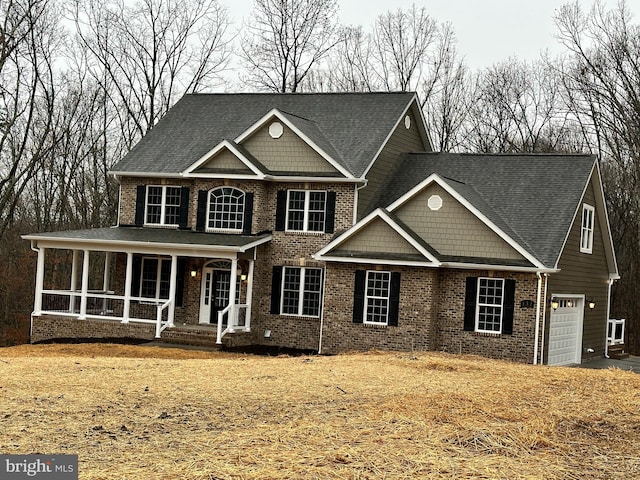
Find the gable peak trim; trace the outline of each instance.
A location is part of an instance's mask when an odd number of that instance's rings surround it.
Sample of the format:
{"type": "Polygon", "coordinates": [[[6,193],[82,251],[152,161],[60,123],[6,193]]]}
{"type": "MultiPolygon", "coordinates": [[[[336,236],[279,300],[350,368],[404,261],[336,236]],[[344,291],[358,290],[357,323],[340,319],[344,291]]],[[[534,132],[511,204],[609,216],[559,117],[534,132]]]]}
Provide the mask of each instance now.
{"type": "Polygon", "coordinates": [[[182,176],[187,177],[193,175],[202,176],[195,173],[195,171],[217,154],[224,150],[228,150],[229,151],[248,168],[254,173],[257,178],[264,179],[265,173],[243,154],[237,147],[236,143],[225,139],[204,155],[182,173],[182,176]]]}

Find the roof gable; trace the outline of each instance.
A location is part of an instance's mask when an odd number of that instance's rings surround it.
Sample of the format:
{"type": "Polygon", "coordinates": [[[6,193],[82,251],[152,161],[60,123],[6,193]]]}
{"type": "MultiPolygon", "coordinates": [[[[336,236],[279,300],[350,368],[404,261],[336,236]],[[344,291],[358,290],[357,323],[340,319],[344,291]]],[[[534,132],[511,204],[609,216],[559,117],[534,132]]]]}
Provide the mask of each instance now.
{"type": "Polygon", "coordinates": [[[202,176],[213,177],[221,175],[228,178],[240,177],[244,178],[248,177],[253,178],[264,178],[266,171],[265,167],[259,162],[245,149],[231,141],[225,140],[204,155],[184,172],[182,176],[202,176]]]}
{"type": "Polygon", "coordinates": [[[415,97],[414,93],[346,93],[342,94],[194,94],[186,95],[172,107],[169,111],[111,171],[116,175],[179,175],[204,156],[225,139],[243,140],[242,136],[274,110],[280,112],[282,119],[331,159],[352,177],[360,177],[380,150],[392,130],[415,97]]]}

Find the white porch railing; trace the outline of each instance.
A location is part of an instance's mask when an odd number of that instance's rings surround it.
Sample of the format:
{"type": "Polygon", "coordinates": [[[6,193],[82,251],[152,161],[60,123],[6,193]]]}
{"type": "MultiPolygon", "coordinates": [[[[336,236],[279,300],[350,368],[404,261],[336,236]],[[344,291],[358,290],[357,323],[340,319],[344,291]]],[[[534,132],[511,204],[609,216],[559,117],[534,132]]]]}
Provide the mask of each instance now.
{"type": "Polygon", "coordinates": [[[173,327],[173,322],[169,318],[163,322],[163,312],[166,308],[170,307],[173,302],[172,300],[167,300],[165,303],[157,305],[156,326],[156,331],[155,338],[161,338],[161,333],[168,327],[173,327]]]}
{"type": "Polygon", "coordinates": [[[75,317],[80,319],[87,318],[119,321],[123,323],[132,322],[154,324],[160,323],[160,333],[170,325],[168,310],[172,303],[168,300],[159,300],[142,297],[130,297],[130,303],[129,312],[125,312],[125,296],[114,294],[110,291],[100,291],[94,290],[87,292],[86,300],[83,313],[82,291],[75,290],[42,290],[41,312],[34,312],[39,314],[75,317]]]}
{"type": "Polygon", "coordinates": [[[222,310],[218,311],[217,336],[216,344],[222,344],[222,337],[228,333],[235,333],[236,330],[240,330],[244,332],[250,332],[250,320],[247,311],[248,304],[230,304],[222,310]],[[223,330],[224,318],[227,314],[227,326],[223,330]],[[244,310],[243,315],[239,314],[244,310]]]}
{"type": "Polygon", "coordinates": [[[625,319],[609,319],[608,322],[607,337],[607,341],[608,345],[616,345],[625,343],[624,337],[625,325],[625,319]]]}

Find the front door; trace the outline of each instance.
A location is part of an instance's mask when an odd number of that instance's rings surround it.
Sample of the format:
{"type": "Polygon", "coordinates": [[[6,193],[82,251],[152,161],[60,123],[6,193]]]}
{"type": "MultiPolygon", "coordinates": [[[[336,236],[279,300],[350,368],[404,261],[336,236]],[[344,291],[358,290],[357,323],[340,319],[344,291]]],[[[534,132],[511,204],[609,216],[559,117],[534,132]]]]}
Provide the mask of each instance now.
{"type": "MultiPolygon", "coordinates": [[[[218,312],[229,305],[231,274],[230,270],[224,270],[212,267],[204,267],[202,279],[200,312],[199,323],[217,323],[218,319],[218,312]]],[[[236,299],[239,297],[240,282],[236,282],[236,299]]],[[[226,325],[226,319],[228,315],[225,315],[224,322],[226,325]]]]}

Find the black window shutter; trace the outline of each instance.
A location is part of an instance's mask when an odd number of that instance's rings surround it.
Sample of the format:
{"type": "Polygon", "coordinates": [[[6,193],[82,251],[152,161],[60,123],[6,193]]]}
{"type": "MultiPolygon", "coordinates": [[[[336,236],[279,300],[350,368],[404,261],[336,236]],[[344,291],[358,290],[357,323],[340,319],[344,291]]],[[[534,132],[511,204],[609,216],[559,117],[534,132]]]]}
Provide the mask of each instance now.
{"type": "Polygon", "coordinates": [[[503,313],[502,328],[502,334],[506,334],[511,335],[513,332],[513,324],[515,301],[515,280],[511,279],[506,279],[504,283],[503,313]]]}
{"type": "Polygon", "coordinates": [[[389,303],[388,326],[397,326],[398,324],[399,305],[400,293],[400,280],[401,276],[400,272],[391,272],[390,293],[389,303]]]}
{"type": "Polygon", "coordinates": [[[142,226],[144,223],[144,218],[146,198],[146,185],[138,185],[136,191],[135,221],[135,226],[142,226]]]}
{"type": "Polygon", "coordinates": [[[325,232],[326,233],[334,233],[335,223],[335,216],[336,196],[336,192],[327,192],[326,207],[325,232]]]}
{"type": "Polygon", "coordinates": [[[196,226],[196,231],[201,232],[205,230],[206,215],[207,207],[208,196],[208,192],[204,190],[200,190],[198,193],[197,211],[196,226]]]}
{"type": "Polygon", "coordinates": [[[356,270],[355,275],[354,295],[353,310],[353,323],[363,323],[364,313],[364,300],[365,294],[366,272],[365,270],[356,270]]]}
{"type": "Polygon", "coordinates": [[[185,277],[185,258],[178,258],[177,265],[177,272],[176,293],[175,298],[176,306],[181,307],[183,306],[184,289],[185,277]]]}
{"type": "Polygon", "coordinates": [[[186,229],[188,224],[189,198],[189,194],[190,190],[189,187],[181,187],[181,200],[180,209],[179,224],[179,228],[186,229]]]}
{"type": "Polygon", "coordinates": [[[140,294],[141,271],[142,263],[142,257],[138,255],[134,255],[132,259],[132,276],[131,295],[137,298],[140,294]]]}
{"type": "Polygon", "coordinates": [[[244,215],[243,222],[243,235],[251,235],[252,227],[253,202],[253,193],[245,193],[244,215]]]}
{"type": "Polygon", "coordinates": [[[272,273],[272,281],[271,304],[270,313],[275,314],[280,314],[280,301],[282,280],[283,268],[282,266],[274,266],[272,273]]]}
{"type": "Polygon", "coordinates": [[[276,216],[276,220],[275,231],[284,231],[286,223],[286,213],[287,191],[278,191],[277,194],[276,216]]]}
{"type": "Polygon", "coordinates": [[[474,331],[476,322],[476,307],[477,293],[478,277],[467,277],[466,282],[465,304],[464,317],[464,331],[474,331]]]}

